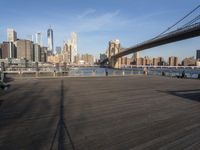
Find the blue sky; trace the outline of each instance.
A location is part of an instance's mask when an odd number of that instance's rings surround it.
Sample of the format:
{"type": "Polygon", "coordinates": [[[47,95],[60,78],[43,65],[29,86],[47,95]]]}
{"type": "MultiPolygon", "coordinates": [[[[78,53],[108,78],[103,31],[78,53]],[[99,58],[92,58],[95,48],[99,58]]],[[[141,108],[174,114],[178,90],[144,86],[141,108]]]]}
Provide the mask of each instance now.
{"type": "MultiPolygon", "coordinates": [[[[54,38],[55,46],[63,46],[63,41],[68,39],[70,34],[73,31],[78,33],[78,49],[80,53],[90,53],[98,57],[100,53],[104,53],[108,46],[108,41],[114,39],[120,39],[122,47],[129,47],[149,39],[157,35],[175,22],[198,5],[200,4],[200,0],[135,0],[58,0],[6,0],[1,1],[0,18],[0,42],[5,41],[6,39],[6,28],[14,28],[18,34],[18,38],[27,38],[37,32],[43,32],[43,41],[45,45],[47,44],[46,32],[50,25],[51,25],[54,31],[54,38]]],[[[200,49],[200,37],[191,39],[166,45],[146,50],[141,52],[141,56],[162,56],[166,58],[169,56],[179,56],[181,59],[188,56],[195,56],[196,49],[200,49]]],[[[200,13],[200,9],[197,12],[185,21],[185,23],[200,13]]]]}

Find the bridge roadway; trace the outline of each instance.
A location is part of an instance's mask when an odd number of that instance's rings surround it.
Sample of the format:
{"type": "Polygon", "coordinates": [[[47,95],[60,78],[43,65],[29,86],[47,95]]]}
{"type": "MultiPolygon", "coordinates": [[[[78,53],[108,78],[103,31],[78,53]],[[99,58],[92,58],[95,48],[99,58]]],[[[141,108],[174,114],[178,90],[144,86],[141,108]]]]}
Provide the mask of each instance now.
{"type": "Polygon", "coordinates": [[[181,150],[185,149],[190,150],[195,149],[199,149],[200,145],[200,80],[181,79],[162,77],[147,77],[138,75],[130,77],[114,77],[70,78],[38,79],[32,79],[16,80],[12,82],[9,90],[5,93],[1,91],[0,102],[0,150],[20,150],[24,149],[31,150],[49,150],[51,146],[55,149],[97,150],[127,150],[150,149],[154,150],[160,148],[174,150],[174,149],[181,150]]]}
{"type": "MultiPolygon", "coordinates": [[[[140,51],[151,48],[166,44],[183,40],[195,37],[200,36],[200,23],[197,23],[183,28],[180,28],[176,30],[162,35],[152,39],[146,41],[142,43],[136,45],[129,48],[124,49],[123,51],[116,54],[110,57],[116,59],[132,53],[140,51]]],[[[100,63],[103,64],[110,60],[108,58],[104,60],[100,63]]]]}

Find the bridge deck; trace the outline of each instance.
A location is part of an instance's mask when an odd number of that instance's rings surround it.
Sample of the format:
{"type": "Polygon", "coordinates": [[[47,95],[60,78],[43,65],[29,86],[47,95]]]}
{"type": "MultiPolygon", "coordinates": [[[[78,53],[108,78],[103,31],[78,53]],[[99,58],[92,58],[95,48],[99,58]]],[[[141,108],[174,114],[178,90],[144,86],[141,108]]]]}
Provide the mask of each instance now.
{"type": "Polygon", "coordinates": [[[72,149],[72,144],[76,150],[96,150],[137,149],[150,149],[154,150],[160,148],[171,149],[198,149],[200,146],[200,80],[176,79],[161,77],[152,77],[134,76],[132,77],[120,77],[78,78],[65,78],[62,85],[61,79],[45,79],[17,80],[13,82],[11,87],[7,94],[0,95],[0,149],[12,150],[13,149],[41,149],[48,150],[52,144],[52,149],[58,149],[58,147],[72,149]],[[58,123],[59,117],[62,120],[58,123]],[[52,138],[56,135],[54,140],[52,138]]]}

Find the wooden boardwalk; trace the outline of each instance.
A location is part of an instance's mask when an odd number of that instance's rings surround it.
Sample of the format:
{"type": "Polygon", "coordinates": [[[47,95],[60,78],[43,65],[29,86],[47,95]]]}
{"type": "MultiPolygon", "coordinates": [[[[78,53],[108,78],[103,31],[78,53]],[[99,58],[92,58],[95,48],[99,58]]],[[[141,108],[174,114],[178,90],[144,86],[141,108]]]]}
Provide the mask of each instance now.
{"type": "Polygon", "coordinates": [[[70,149],[81,150],[138,150],[142,149],[151,150],[162,149],[175,150],[196,150],[200,149],[200,80],[179,79],[162,77],[131,76],[133,77],[103,77],[79,78],[33,79],[17,80],[11,83],[11,88],[7,92],[0,96],[0,149],[5,150],[20,150],[24,149],[29,150],[70,149]]]}

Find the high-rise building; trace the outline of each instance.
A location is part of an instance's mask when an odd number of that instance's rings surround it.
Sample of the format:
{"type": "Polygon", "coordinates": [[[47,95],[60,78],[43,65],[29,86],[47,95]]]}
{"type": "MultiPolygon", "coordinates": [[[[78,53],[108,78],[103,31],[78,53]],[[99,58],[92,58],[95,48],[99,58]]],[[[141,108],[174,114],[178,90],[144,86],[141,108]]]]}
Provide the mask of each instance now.
{"type": "Polygon", "coordinates": [[[157,57],[159,58],[153,58],[153,65],[155,66],[159,66],[163,65],[164,61],[165,60],[161,57],[157,57]]]}
{"type": "Polygon", "coordinates": [[[55,53],[54,50],[53,36],[53,30],[51,28],[47,30],[47,34],[48,44],[48,51],[52,51],[50,52],[55,53]]]}
{"type": "Polygon", "coordinates": [[[178,66],[178,57],[172,56],[170,57],[169,58],[169,63],[168,61],[169,65],[170,66],[178,66]]]}
{"type": "Polygon", "coordinates": [[[37,62],[41,62],[41,48],[39,44],[34,44],[33,47],[33,61],[37,62]]]}
{"type": "Polygon", "coordinates": [[[152,65],[153,65],[153,59],[149,58],[151,57],[145,56],[143,59],[143,65],[149,65],[147,66],[152,65]]]}
{"type": "MultiPolygon", "coordinates": [[[[139,52],[135,52],[133,55],[133,60],[132,64],[137,65],[141,65],[141,62],[138,62],[142,60],[139,60],[140,58],[139,52]]],[[[143,59],[143,61],[144,61],[144,60],[143,59]]],[[[143,63],[142,62],[142,64],[143,64],[143,63]]]]}
{"type": "Polygon", "coordinates": [[[143,64],[144,62],[144,58],[140,57],[138,58],[137,59],[136,65],[145,65],[143,64]]]}
{"type": "Polygon", "coordinates": [[[14,29],[8,28],[7,31],[7,41],[12,42],[16,41],[17,39],[17,33],[14,29]]]}
{"type": "Polygon", "coordinates": [[[140,58],[140,56],[139,52],[135,52],[133,56],[135,60],[139,58],[140,58]]]}
{"type": "Polygon", "coordinates": [[[42,63],[47,62],[47,47],[41,47],[41,62],[44,62],[42,63]]]}
{"type": "Polygon", "coordinates": [[[33,42],[29,40],[17,40],[16,42],[15,40],[15,45],[17,48],[17,58],[21,59],[25,59],[31,61],[33,61],[33,55],[34,57],[33,52],[33,42]]]}
{"type": "Polygon", "coordinates": [[[3,42],[1,45],[1,57],[2,59],[9,58],[16,58],[16,48],[13,43],[14,42],[3,42]]]}
{"type": "Polygon", "coordinates": [[[163,57],[158,57],[157,59],[159,67],[160,66],[164,65],[164,58],[163,57]]]}
{"type": "Polygon", "coordinates": [[[36,37],[35,43],[40,45],[41,47],[43,43],[42,42],[42,34],[43,33],[39,32],[35,34],[35,39],[36,37]]]}
{"type": "Polygon", "coordinates": [[[81,59],[79,54],[77,54],[74,59],[74,63],[77,64],[78,64],[80,59],[81,59]]]}
{"type": "Polygon", "coordinates": [[[69,45],[66,43],[64,43],[63,52],[62,51],[63,56],[63,60],[64,62],[69,64],[72,63],[71,59],[72,57],[71,56],[72,48],[71,50],[71,45],[69,45]]]}
{"type": "Polygon", "coordinates": [[[131,58],[126,57],[122,57],[121,60],[121,64],[124,65],[130,65],[131,61],[131,58]]]}
{"type": "Polygon", "coordinates": [[[9,42],[3,42],[1,48],[2,46],[2,50],[1,55],[2,59],[9,58],[9,42]]]}
{"type": "Polygon", "coordinates": [[[77,34],[74,32],[72,32],[71,35],[71,41],[72,49],[73,53],[72,51],[73,54],[71,55],[76,56],[78,52],[77,51],[77,34]]]}
{"type": "Polygon", "coordinates": [[[67,42],[68,47],[70,47],[71,51],[71,56],[70,54],[71,59],[70,57],[70,63],[74,63],[75,61],[75,55],[76,57],[78,53],[77,46],[77,34],[74,32],[72,32],[70,38],[67,42]]]}
{"type": "Polygon", "coordinates": [[[200,50],[197,50],[196,53],[196,59],[199,60],[200,60],[200,50]]]}

